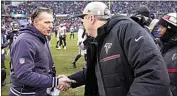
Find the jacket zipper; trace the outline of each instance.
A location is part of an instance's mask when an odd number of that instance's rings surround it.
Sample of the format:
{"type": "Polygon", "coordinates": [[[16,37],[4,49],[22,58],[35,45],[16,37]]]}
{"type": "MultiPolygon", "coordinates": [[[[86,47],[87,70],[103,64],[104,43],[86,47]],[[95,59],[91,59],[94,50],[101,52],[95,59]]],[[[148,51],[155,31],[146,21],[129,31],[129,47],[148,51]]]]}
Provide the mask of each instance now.
{"type": "Polygon", "coordinates": [[[104,91],[103,95],[104,94],[103,96],[106,96],[105,86],[104,83],[103,76],[100,63],[99,59],[100,55],[99,52],[100,54],[99,46],[98,42],[96,41],[97,44],[94,45],[96,45],[96,49],[97,57],[96,55],[97,59],[96,58],[97,62],[96,60],[98,68],[98,73],[100,76],[100,78],[102,82],[103,88],[103,93],[104,91]]]}

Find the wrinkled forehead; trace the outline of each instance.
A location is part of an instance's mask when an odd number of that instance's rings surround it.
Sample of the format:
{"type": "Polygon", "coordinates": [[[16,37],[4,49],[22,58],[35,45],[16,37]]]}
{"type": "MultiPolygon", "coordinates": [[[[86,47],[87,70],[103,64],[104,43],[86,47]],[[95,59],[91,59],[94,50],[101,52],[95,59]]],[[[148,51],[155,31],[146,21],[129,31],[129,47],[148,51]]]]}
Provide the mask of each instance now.
{"type": "Polygon", "coordinates": [[[39,14],[39,17],[38,15],[39,20],[45,21],[49,21],[53,22],[54,21],[53,14],[47,13],[48,12],[43,12],[39,14]]]}

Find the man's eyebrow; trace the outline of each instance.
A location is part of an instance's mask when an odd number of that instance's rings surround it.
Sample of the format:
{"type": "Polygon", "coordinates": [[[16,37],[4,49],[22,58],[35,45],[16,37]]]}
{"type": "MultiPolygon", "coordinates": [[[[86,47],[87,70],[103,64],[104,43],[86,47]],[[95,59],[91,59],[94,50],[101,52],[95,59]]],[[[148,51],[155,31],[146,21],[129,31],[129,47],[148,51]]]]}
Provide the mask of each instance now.
{"type": "Polygon", "coordinates": [[[53,23],[55,21],[43,21],[46,23],[53,23]]]}

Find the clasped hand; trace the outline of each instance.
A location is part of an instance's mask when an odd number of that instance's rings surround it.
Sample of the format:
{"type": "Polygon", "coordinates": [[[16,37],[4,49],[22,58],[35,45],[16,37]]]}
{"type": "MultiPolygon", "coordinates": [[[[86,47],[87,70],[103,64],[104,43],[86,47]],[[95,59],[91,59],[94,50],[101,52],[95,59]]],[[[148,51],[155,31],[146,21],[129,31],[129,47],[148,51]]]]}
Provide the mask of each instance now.
{"type": "Polygon", "coordinates": [[[76,83],[76,81],[74,80],[69,79],[67,76],[63,75],[60,75],[58,76],[59,80],[59,85],[58,83],[57,89],[61,90],[59,91],[64,91],[68,90],[71,86],[71,83],[76,83]]]}

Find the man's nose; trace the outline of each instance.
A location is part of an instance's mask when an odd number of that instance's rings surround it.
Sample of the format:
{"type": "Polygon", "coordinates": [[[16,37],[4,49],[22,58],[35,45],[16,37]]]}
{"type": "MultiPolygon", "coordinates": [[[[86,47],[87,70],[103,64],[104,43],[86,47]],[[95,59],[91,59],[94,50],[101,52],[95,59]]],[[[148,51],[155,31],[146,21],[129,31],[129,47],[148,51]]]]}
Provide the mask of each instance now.
{"type": "Polygon", "coordinates": [[[51,29],[53,28],[53,24],[52,22],[49,26],[50,30],[51,29]]]}
{"type": "Polygon", "coordinates": [[[83,24],[84,19],[81,19],[81,23],[83,24]]]}

